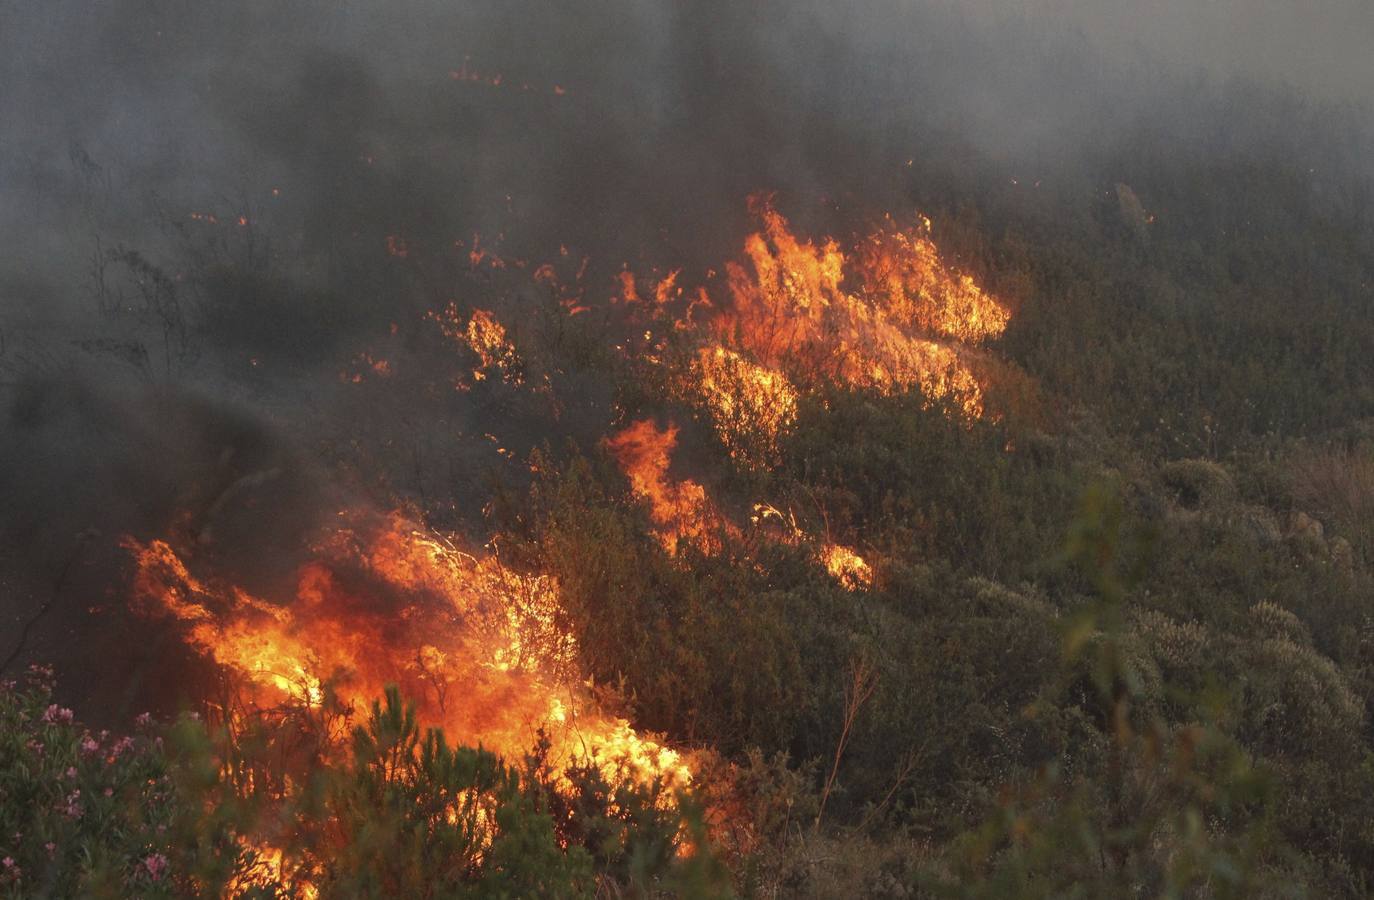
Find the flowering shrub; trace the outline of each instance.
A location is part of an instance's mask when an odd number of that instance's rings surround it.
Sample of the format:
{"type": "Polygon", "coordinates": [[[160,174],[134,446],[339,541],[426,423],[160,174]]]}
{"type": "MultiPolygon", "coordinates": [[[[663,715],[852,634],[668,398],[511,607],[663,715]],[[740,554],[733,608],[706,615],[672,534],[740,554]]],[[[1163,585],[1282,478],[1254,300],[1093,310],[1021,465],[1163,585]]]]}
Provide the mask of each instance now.
{"type": "Polygon", "coordinates": [[[200,814],[215,792],[215,778],[205,778],[205,761],[180,736],[196,727],[194,722],[179,723],[167,733],[179,749],[173,754],[146,716],[140,717],[138,734],[91,733],[74,720],[73,712],[52,702],[52,670],[33,666],[22,681],[0,683],[0,896],[117,896],[166,897],[213,892],[261,865],[255,854],[237,841],[238,828],[246,819],[247,807],[221,803],[213,814],[200,814]]]}

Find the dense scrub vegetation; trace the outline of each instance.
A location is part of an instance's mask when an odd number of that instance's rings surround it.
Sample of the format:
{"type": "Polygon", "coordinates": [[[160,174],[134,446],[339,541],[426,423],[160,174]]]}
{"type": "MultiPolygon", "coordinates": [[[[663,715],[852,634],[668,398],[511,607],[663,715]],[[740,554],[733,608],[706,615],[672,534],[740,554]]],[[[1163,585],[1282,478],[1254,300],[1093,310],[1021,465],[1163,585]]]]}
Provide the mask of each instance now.
{"type": "MultiPolygon", "coordinates": [[[[1006,335],[985,348],[990,416],[973,422],[919,392],[884,394],[828,384],[805,396],[768,466],[742,466],[645,357],[610,351],[619,337],[603,316],[564,317],[544,286],[504,289],[487,277],[460,280],[474,307],[518,308],[523,387],[492,378],[458,392],[433,380],[455,351],[428,323],[405,336],[390,377],[349,384],[315,442],[328,464],[440,525],[494,537],[511,565],[556,576],[583,672],[619,713],[696,754],[696,796],[668,805],[652,786],[606,785],[596,771],[548,772],[538,757],[506,762],[421,731],[396,695],[364,713],[344,757],[298,749],[324,737],[287,717],[229,737],[185,721],[123,742],[86,736],[40,683],[0,693],[0,888],[12,895],[189,895],[213,887],[289,893],[297,876],[340,896],[634,896],[728,892],[754,897],[1367,896],[1374,890],[1374,296],[1374,212],[1367,183],[1336,154],[1227,137],[1175,147],[1176,136],[1128,129],[1084,165],[1015,184],[1006,164],[938,145],[913,166],[910,200],[932,217],[939,245],[1014,309],[1006,335]],[[855,547],[874,568],[873,584],[854,590],[833,579],[806,546],[759,529],[670,555],[601,440],[614,423],[671,415],[685,430],[674,471],[699,479],[737,523],[765,501],[799,530],[855,547]],[[286,734],[302,767],[291,782],[264,785],[254,753],[280,752],[286,734]],[[244,838],[267,822],[288,858],[270,866],[244,838]],[[459,439],[468,419],[504,426],[502,457],[484,440],[459,439]],[[561,776],[575,783],[574,801],[550,786],[561,776]]],[[[213,258],[170,289],[201,293],[162,334],[268,360],[240,379],[245,395],[271,392],[265,372],[333,351],[320,339],[331,315],[384,336],[398,313],[370,306],[383,293],[430,312],[450,301],[391,258],[350,295],[348,271],[308,298],[260,264],[213,258]]],[[[1199,98],[1194,116],[1263,117],[1268,98],[1199,98]]],[[[1343,125],[1287,106],[1283,115],[1342,147],[1343,125]]],[[[170,371],[172,350],[152,354],[170,371]]]]}
{"type": "MultiPolygon", "coordinates": [[[[937,221],[936,236],[1017,308],[997,351],[1013,368],[987,392],[1001,415],[970,423],[919,394],[890,396],[836,387],[804,399],[775,466],[743,468],[708,440],[682,469],[740,508],[761,496],[816,533],[856,547],[878,571],[871,589],[847,592],[796,546],[722,538],[719,554],[665,556],[616,470],[596,449],[556,448],[529,495],[499,527],[563,583],[588,672],[621,686],[636,721],[733,758],[753,831],[735,843],[737,885],[745,894],[919,896],[1365,896],[1374,886],[1371,610],[1374,337],[1367,312],[1374,295],[1374,229],[1365,181],[1307,150],[1213,146],[1205,162],[1136,134],[1092,169],[1037,188],[1013,186],[997,164],[927,160],[914,197],[937,221]]],[[[622,390],[627,415],[691,415],[644,390],[645,374],[622,390]]]]}

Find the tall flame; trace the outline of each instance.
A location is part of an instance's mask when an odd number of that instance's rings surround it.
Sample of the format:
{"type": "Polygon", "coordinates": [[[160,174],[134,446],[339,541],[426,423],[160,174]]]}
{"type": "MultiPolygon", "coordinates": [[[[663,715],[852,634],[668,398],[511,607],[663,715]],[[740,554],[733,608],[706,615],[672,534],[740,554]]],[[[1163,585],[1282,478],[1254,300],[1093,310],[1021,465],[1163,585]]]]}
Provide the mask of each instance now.
{"type": "MultiPolygon", "coordinates": [[[[779,461],[779,443],[796,425],[802,392],[825,380],[890,393],[916,388],[932,399],[948,398],[971,419],[984,414],[982,386],[969,364],[972,349],[1006,330],[1010,311],[968,276],[947,265],[931,237],[931,222],[922,216],[915,227],[901,230],[890,217],[848,253],[831,237],[816,242],[797,236],[768,197],[752,196],[749,205],[762,227],[744,240],[743,259],[725,265],[729,303],[717,307],[701,288],[673,329],[700,336],[690,367],[675,378],[678,397],[696,406],[732,459],[745,468],[763,470],[779,461]],[[694,315],[704,311],[705,328],[694,315]]],[[[701,485],[691,480],[673,480],[667,474],[679,431],[674,424],[660,430],[650,419],[634,422],[604,443],[629,478],[634,493],[648,501],[658,535],[670,553],[686,538],[707,549],[708,522],[717,519],[701,485]]],[[[825,540],[816,556],[839,583],[855,591],[872,586],[873,570],[854,550],[825,540]]],[[[683,295],[676,269],[660,282],[655,297],[658,308],[683,295]]],[[[640,302],[631,272],[620,272],[623,303],[640,302]]],[[[784,540],[806,540],[794,522],[784,540]]]]}
{"type": "Polygon", "coordinates": [[[134,596],[145,611],[184,622],[188,642],[240,677],[251,702],[265,709],[287,701],[320,705],[327,689],[360,709],[393,682],[419,702],[423,716],[457,741],[482,746],[516,761],[535,744],[541,729],[551,742],[550,761],[563,766],[575,761],[595,764],[609,776],[619,773],[644,781],[657,777],[679,787],[690,783],[690,771],[676,752],[636,732],[626,720],[601,713],[575,673],[575,641],[561,622],[557,586],[549,577],[524,575],[505,568],[495,554],[467,555],[393,514],[382,523],[343,527],[326,539],[299,569],[292,595],[286,603],[271,603],[235,587],[195,576],[167,542],[127,542],[135,557],[134,596]]]}
{"type": "Polygon", "coordinates": [[[971,417],[983,413],[981,386],[963,360],[958,344],[973,344],[1003,332],[1009,317],[1007,309],[980,289],[971,277],[949,270],[929,237],[926,219],[918,232],[885,228],[870,236],[851,257],[831,238],[818,244],[796,237],[783,217],[766,198],[754,197],[750,205],[762,222],[762,230],[747,237],[744,249],[749,264],[731,263],[726,267],[732,304],[715,319],[717,341],[746,352],[765,367],[809,378],[822,375],[853,386],[890,391],[916,387],[932,397],[953,397],[971,417]]]}
{"type": "Polygon", "coordinates": [[[672,453],[677,444],[678,427],[672,424],[662,430],[651,420],[645,419],[633,423],[615,435],[606,439],[605,445],[624,471],[635,494],[648,501],[651,516],[661,541],[670,553],[675,552],[680,541],[687,539],[709,544],[709,507],[704,488],[692,479],[674,480],[667,475],[672,453]]]}

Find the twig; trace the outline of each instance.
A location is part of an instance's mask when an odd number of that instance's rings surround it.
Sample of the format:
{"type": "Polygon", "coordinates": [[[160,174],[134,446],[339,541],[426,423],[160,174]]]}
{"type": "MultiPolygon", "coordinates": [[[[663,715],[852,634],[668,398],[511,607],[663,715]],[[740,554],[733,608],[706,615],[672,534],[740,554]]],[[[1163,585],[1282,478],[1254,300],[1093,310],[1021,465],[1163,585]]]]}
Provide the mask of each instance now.
{"type": "Polygon", "coordinates": [[[928,740],[918,748],[913,748],[905,754],[902,764],[890,788],[877,806],[871,808],[859,825],[860,830],[866,828],[870,821],[883,811],[916,767],[917,763],[924,757],[926,747],[929,742],[928,740]]]}
{"type": "Polygon", "coordinates": [[[851,661],[850,682],[845,689],[845,704],[843,724],[831,769],[822,792],[817,814],[813,828],[819,830],[826,804],[835,782],[842,757],[852,733],[852,728],[859,710],[872,694],[877,684],[877,674],[871,662],[863,655],[851,661]]]}

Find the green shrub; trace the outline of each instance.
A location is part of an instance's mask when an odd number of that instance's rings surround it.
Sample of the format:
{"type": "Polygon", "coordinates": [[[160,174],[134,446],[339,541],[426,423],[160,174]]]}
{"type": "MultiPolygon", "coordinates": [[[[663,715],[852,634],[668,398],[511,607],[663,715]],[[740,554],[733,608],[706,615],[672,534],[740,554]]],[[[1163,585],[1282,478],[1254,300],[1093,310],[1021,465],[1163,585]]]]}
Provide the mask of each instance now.
{"type": "Polygon", "coordinates": [[[200,724],[188,719],[175,724],[164,736],[146,726],[134,735],[92,734],[74,721],[72,712],[52,702],[51,670],[32,667],[22,686],[9,681],[0,687],[0,889],[4,896],[177,897],[222,893],[238,885],[242,892],[270,896],[279,888],[261,857],[243,839],[253,820],[251,807],[236,801],[219,783],[200,724]]]}

